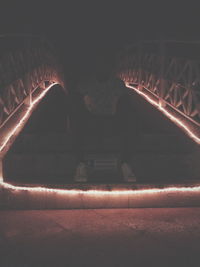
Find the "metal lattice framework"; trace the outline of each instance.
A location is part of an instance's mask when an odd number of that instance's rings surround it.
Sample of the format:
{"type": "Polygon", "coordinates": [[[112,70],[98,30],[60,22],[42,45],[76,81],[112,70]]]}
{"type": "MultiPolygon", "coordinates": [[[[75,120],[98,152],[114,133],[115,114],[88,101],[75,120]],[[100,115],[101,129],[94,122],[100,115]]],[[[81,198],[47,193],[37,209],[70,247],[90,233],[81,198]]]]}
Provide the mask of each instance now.
{"type": "Polygon", "coordinates": [[[156,97],[162,106],[168,105],[198,126],[200,126],[200,43],[168,41],[164,42],[152,41],[134,44],[126,48],[119,57],[118,71],[119,77],[127,83],[136,85],[139,90],[146,90],[156,97]]]}
{"type": "Polygon", "coordinates": [[[24,102],[38,87],[45,87],[45,83],[60,83],[64,88],[64,80],[62,75],[61,68],[58,62],[56,54],[50,44],[45,40],[38,37],[30,36],[1,36],[0,39],[0,129],[6,122],[24,102]]]}

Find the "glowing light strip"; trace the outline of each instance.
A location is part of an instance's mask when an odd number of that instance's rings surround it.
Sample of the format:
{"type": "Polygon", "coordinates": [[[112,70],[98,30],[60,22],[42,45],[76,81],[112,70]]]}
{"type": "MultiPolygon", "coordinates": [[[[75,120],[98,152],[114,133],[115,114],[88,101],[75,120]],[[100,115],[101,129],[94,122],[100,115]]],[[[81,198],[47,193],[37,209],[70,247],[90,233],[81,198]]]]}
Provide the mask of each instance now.
{"type": "Polygon", "coordinates": [[[8,134],[4,142],[0,147],[0,151],[1,153],[4,148],[5,148],[8,143],[10,139],[15,133],[23,124],[28,117],[34,107],[45,95],[54,85],[58,84],[59,83],[54,83],[52,84],[48,87],[33,101],[28,108],[25,114],[21,120],[19,122],[8,134]]]}
{"type": "Polygon", "coordinates": [[[5,188],[18,191],[42,192],[51,193],[56,193],[64,195],[80,195],[78,194],[87,195],[95,195],[99,196],[108,195],[112,196],[119,195],[136,195],[145,194],[166,193],[181,193],[188,192],[186,193],[192,192],[196,192],[200,193],[200,186],[188,187],[171,187],[160,189],[156,188],[150,189],[138,189],[132,190],[134,189],[126,190],[115,190],[111,191],[105,190],[86,190],[88,191],[77,189],[59,189],[40,187],[30,187],[16,186],[6,183],[2,182],[0,185],[1,185],[5,188]]]}
{"type": "Polygon", "coordinates": [[[138,90],[136,87],[132,86],[128,83],[126,83],[126,87],[131,88],[129,89],[134,89],[137,93],[141,95],[150,103],[155,106],[163,113],[172,121],[180,127],[184,129],[184,130],[188,135],[191,138],[197,143],[200,144],[200,138],[193,133],[189,128],[187,125],[186,125],[176,117],[174,116],[170,113],[163,107],[160,104],[153,100],[153,99],[143,92],[138,90]]]}
{"type": "MultiPolygon", "coordinates": [[[[43,192],[50,193],[56,193],[64,195],[88,195],[103,196],[107,195],[111,196],[128,195],[155,194],[156,193],[173,193],[196,192],[200,193],[200,186],[188,187],[170,187],[161,189],[155,188],[149,189],[145,189],[115,190],[111,191],[105,190],[86,190],[88,191],[77,189],[60,189],[40,187],[31,187],[15,186],[8,183],[3,182],[3,176],[0,179],[0,185],[4,188],[13,190],[18,191],[43,192]]],[[[8,142],[10,138],[14,135],[18,128],[22,125],[29,115],[31,111],[41,98],[42,99],[49,89],[57,83],[52,84],[41,93],[37,99],[32,102],[24,116],[17,125],[8,135],[4,144],[0,148],[0,153],[8,142]]],[[[196,139],[200,144],[200,139],[193,134],[186,126],[176,118],[167,112],[166,110],[145,94],[139,91],[135,88],[126,83],[126,86],[134,90],[138,93],[144,96],[149,102],[157,107],[175,122],[185,129],[185,130],[193,136],[194,135],[196,139]]]]}

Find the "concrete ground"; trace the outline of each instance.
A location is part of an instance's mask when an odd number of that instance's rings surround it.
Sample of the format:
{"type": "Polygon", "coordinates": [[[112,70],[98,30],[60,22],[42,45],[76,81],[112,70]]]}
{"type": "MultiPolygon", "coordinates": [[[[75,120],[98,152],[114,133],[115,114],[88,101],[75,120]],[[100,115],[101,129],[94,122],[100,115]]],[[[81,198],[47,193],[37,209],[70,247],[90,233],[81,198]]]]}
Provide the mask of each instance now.
{"type": "Polygon", "coordinates": [[[38,266],[53,266],[57,267],[62,266],[88,266],[107,266],[109,267],[116,266],[122,267],[131,266],[200,266],[200,208],[147,208],[145,209],[96,209],[67,210],[7,211],[0,211],[0,266],[4,267],[9,266],[15,267],[38,266]]]}

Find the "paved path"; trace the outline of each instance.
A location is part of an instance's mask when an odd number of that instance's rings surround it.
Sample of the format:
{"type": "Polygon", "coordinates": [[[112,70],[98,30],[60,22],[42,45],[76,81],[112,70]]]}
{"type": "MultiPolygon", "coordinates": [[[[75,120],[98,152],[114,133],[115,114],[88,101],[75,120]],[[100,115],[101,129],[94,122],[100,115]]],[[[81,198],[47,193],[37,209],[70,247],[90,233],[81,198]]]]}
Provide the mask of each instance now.
{"type": "Polygon", "coordinates": [[[115,267],[138,266],[182,266],[180,267],[200,266],[200,208],[162,208],[152,209],[115,209],[83,210],[9,211],[0,211],[0,266],[4,267],[9,266],[34,266],[38,267],[53,266],[57,267],[62,266],[73,266],[77,267],[82,266],[92,267],[101,266],[115,267]]]}

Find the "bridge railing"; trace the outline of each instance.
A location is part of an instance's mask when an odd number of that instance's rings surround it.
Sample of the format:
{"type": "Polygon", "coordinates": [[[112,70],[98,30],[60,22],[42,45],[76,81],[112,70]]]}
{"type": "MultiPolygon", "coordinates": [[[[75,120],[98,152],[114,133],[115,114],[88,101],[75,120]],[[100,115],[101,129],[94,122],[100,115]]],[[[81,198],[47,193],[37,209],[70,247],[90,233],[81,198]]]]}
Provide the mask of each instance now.
{"type": "Polygon", "coordinates": [[[118,74],[126,83],[135,84],[140,90],[142,89],[147,90],[157,98],[161,105],[168,105],[191,121],[196,125],[200,126],[200,42],[187,42],[167,41],[163,42],[157,41],[148,41],[146,42],[136,43],[126,48],[119,57],[118,69],[117,70],[118,74]]]}
{"type": "Polygon", "coordinates": [[[30,95],[35,91],[34,90],[40,86],[44,86],[45,82],[48,83],[56,82],[60,84],[64,87],[64,81],[62,71],[55,53],[54,50],[50,44],[42,38],[31,36],[0,36],[0,129],[9,118],[30,95]]]}

